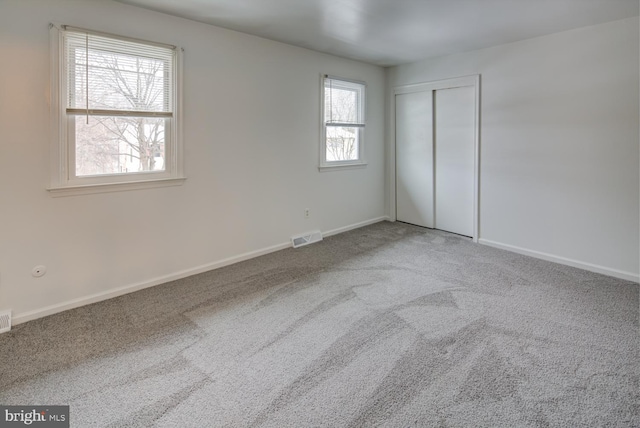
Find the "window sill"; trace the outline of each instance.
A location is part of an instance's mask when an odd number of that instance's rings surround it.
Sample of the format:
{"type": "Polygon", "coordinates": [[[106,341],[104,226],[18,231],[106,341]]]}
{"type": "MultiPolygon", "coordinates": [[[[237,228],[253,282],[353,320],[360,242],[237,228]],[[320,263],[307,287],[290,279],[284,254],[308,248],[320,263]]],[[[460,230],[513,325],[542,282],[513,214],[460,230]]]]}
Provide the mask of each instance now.
{"type": "Polygon", "coordinates": [[[358,169],[364,168],[367,166],[367,162],[355,162],[351,163],[346,163],[326,164],[320,165],[318,168],[320,172],[323,172],[335,170],[358,169]]]}
{"type": "Polygon", "coordinates": [[[186,178],[172,178],[132,182],[127,182],[103,184],[96,184],[60,187],[52,187],[47,189],[51,196],[56,197],[74,196],[79,195],[102,193],[126,191],[175,186],[182,185],[186,178]]]}

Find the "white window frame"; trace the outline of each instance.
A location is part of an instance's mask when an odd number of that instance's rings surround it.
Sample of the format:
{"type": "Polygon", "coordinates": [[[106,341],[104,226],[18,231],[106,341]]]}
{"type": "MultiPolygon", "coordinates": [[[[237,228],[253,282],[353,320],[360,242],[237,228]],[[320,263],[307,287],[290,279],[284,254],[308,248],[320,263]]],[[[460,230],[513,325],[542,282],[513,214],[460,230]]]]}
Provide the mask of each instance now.
{"type": "MultiPolygon", "coordinates": [[[[165,152],[164,171],[137,172],[91,176],[74,176],[75,166],[75,138],[69,134],[74,130],[73,120],[75,116],[67,113],[66,97],[67,91],[67,82],[65,69],[64,34],[66,26],[50,24],[50,127],[51,131],[50,144],[50,185],[47,189],[52,196],[64,196],[181,185],[185,179],[183,164],[182,121],[182,49],[172,46],[175,52],[173,67],[172,117],[167,120],[168,124],[165,130],[165,152]]],[[[148,44],[157,46],[162,44],[117,35],[82,29],[80,30],[88,33],[121,40],[148,44]]]]}
{"type": "Polygon", "coordinates": [[[321,77],[321,107],[320,111],[321,115],[321,137],[319,153],[319,170],[323,171],[336,169],[365,167],[367,164],[365,157],[365,136],[366,114],[366,94],[367,86],[365,82],[357,80],[350,79],[324,74],[321,77]],[[362,87],[361,96],[359,101],[361,122],[356,125],[350,124],[346,126],[353,126],[358,128],[358,158],[354,160],[328,161],[326,156],[327,130],[328,126],[340,126],[340,124],[327,124],[325,116],[325,83],[327,78],[340,83],[344,83],[346,87],[358,85],[362,87]]]}

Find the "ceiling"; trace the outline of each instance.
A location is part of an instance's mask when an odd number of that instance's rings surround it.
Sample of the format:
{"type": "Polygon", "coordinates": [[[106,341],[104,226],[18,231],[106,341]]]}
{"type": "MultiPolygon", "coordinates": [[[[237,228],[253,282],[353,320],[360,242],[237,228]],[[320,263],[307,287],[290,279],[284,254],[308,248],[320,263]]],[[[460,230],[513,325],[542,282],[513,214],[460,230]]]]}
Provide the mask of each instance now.
{"type": "Polygon", "coordinates": [[[383,66],[389,66],[498,45],[580,27],[639,15],[639,0],[116,0],[121,2],[226,28],[314,50],[383,66]]]}

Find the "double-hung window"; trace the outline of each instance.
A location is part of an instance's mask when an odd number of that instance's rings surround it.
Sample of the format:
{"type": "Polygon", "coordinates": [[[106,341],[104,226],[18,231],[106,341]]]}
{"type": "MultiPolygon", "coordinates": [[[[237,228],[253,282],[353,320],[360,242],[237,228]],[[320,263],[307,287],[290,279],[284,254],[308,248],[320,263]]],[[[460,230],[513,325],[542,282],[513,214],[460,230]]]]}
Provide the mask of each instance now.
{"type": "Polygon", "coordinates": [[[365,104],[365,93],[366,85],[362,82],[347,80],[326,75],[323,78],[323,134],[321,142],[320,167],[326,167],[360,165],[365,163],[363,158],[364,148],[365,104]]]}
{"type": "Polygon", "coordinates": [[[108,187],[112,190],[133,184],[137,187],[176,184],[182,179],[180,134],[179,129],[179,90],[180,50],[173,46],[154,43],[64,26],[59,28],[52,25],[52,123],[54,130],[52,145],[52,191],[108,187]]]}

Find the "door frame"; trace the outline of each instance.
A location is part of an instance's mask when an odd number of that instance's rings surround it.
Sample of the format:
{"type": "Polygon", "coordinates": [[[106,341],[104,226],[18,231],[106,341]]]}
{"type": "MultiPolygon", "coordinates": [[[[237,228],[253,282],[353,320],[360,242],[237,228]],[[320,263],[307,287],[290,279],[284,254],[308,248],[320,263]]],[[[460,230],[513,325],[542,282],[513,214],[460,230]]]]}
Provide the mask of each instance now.
{"type": "Polygon", "coordinates": [[[474,193],[473,216],[473,242],[478,242],[480,231],[479,217],[480,191],[480,74],[414,84],[404,85],[394,87],[390,99],[390,123],[392,132],[390,132],[390,142],[388,155],[390,160],[389,165],[390,171],[389,178],[390,202],[389,211],[391,220],[396,222],[397,216],[396,184],[397,179],[396,148],[396,95],[445,89],[470,86],[474,88],[475,99],[474,142],[474,193]]]}

